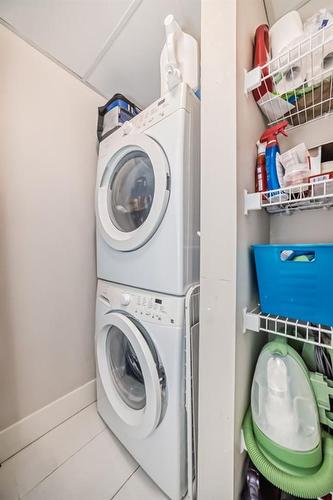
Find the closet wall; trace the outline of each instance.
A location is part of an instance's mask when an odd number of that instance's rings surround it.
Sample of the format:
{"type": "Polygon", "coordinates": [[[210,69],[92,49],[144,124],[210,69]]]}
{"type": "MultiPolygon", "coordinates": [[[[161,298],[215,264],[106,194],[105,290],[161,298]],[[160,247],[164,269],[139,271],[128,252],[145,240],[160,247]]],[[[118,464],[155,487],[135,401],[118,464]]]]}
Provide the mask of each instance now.
{"type": "Polygon", "coordinates": [[[242,470],[245,454],[240,455],[240,431],[242,419],[249,400],[249,390],[254,364],[263,339],[255,334],[243,334],[242,314],[244,308],[257,302],[257,296],[250,253],[250,245],[255,242],[269,242],[269,220],[265,213],[255,213],[245,218],[243,207],[243,189],[253,190],[257,139],[264,127],[264,121],[253,100],[245,96],[243,88],[244,69],[251,67],[253,34],[257,25],[266,21],[264,6],[262,0],[252,0],[250,9],[244,9],[243,2],[230,0],[224,2],[204,0],[202,4],[202,205],[201,232],[201,304],[199,410],[199,500],[238,499],[242,481],[242,470]]]}
{"type": "Polygon", "coordinates": [[[0,277],[0,431],[95,378],[94,365],[94,300],[95,286],[94,189],[96,162],[96,109],[105,100],[5,28],[0,25],[0,165],[0,277]]]}
{"type": "Polygon", "coordinates": [[[243,480],[243,464],[246,453],[241,454],[240,430],[245,412],[248,405],[253,372],[258,353],[264,341],[264,337],[252,332],[243,333],[243,310],[258,303],[257,292],[251,250],[251,245],[258,243],[267,243],[269,239],[269,216],[263,212],[252,212],[247,217],[244,213],[244,190],[254,192],[254,176],[257,151],[256,143],[265,127],[264,119],[252,96],[244,95],[244,69],[252,67],[253,53],[253,40],[256,27],[260,24],[267,23],[266,14],[262,0],[251,0],[251,9],[244,9],[244,4],[242,0],[237,0],[237,29],[236,36],[237,58],[237,249],[237,267],[236,280],[237,284],[236,315],[235,377],[235,388],[234,469],[234,500],[238,499],[243,480]]]}
{"type": "Polygon", "coordinates": [[[202,32],[201,61],[202,65],[201,140],[201,272],[199,376],[199,441],[198,500],[233,499],[234,401],[235,311],[236,301],[236,241],[237,237],[236,161],[236,0],[202,0],[202,32]]]}

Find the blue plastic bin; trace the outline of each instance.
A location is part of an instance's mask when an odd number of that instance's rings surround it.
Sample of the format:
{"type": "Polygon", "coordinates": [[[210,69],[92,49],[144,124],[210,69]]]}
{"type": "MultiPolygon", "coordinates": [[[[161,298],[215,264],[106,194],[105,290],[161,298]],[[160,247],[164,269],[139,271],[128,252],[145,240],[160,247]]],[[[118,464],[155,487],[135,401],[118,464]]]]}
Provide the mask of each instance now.
{"type": "Polygon", "coordinates": [[[333,244],[299,245],[286,245],[254,245],[253,249],[255,258],[261,310],[267,313],[329,326],[333,326],[333,244]],[[306,254],[308,261],[301,261],[306,254]]]}

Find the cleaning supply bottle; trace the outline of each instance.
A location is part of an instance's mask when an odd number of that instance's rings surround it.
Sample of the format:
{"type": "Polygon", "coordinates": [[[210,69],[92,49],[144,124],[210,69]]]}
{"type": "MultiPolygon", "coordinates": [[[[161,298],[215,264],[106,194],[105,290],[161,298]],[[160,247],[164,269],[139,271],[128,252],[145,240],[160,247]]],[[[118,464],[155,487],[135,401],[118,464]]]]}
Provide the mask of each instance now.
{"type": "Polygon", "coordinates": [[[257,150],[258,150],[256,163],[255,180],[255,192],[263,192],[267,191],[267,181],[266,164],[265,155],[266,149],[266,145],[258,141],[257,144],[257,150]]]}
{"type": "Polygon", "coordinates": [[[164,21],[166,37],[166,42],[162,50],[160,58],[161,86],[161,97],[183,81],[189,85],[195,93],[199,87],[199,52],[198,43],[190,34],[184,33],[172,14],[168,15],[164,21]]]}
{"type": "Polygon", "coordinates": [[[282,134],[287,136],[285,129],[288,125],[288,122],[285,120],[272,127],[268,128],[262,135],[260,138],[260,143],[266,143],[266,151],[265,156],[266,164],[267,182],[268,190],[277,190],[281,188],[283,184],[283,169],[279,161],[280,150],[277,138],[278,134],[282,134]]]}
{"type": "Polygon", "coordinates": [[[260,67],[261,69],[261,74],[262,82],[260,86],[252,91],[252,93],[256,101],[256,102],[260,100],[268,93],[273,91],[273,82],[272,77],[269,76],[270,71],[268,63],[270,59],[270,46],[269,29],[268,25],[264,24],[257,27],[255,34],[254,49],[254,61],[253,68],[260,67]]]}

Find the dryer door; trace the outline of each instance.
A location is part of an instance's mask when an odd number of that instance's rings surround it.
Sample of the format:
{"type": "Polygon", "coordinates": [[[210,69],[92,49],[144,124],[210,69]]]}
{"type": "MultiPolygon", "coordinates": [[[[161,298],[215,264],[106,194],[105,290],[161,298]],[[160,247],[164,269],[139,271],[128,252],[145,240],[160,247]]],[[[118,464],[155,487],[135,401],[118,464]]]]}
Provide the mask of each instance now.
{"type": "Polygon", "coordinates": [[[169,168],[167,159],[163,150],[154,140],[143,134],[135,134],[122,137],[109,149],[108,160],[100,179],[97,179],[96,210],[98,227],[107,243],[113,248],[120,251],[132,251],[144,245],[153,235],[161,222],[166,209],[169,197],[169,168]]]}
{"type": "Polygon", "coordinates": [[[117,427],[136,438],[144,438],[151,434],[158,425],[161,420],[163,395],[165,384],[164,372],[159,365],[159,360],[153,344],[147,333],[136,325],[132,319],[119,312],[112,312],[107,315],[108,321],[98,336],[96,348],[97,352],[97,363],[102,385],[108,399],[113,409],[117,427]]]}

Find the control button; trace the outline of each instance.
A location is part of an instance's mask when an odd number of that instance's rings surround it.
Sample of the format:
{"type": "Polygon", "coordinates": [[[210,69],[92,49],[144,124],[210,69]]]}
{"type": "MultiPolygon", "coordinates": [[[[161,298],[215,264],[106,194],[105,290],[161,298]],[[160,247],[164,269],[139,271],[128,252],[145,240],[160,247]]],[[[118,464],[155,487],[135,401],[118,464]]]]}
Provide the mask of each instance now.
{"type": "Polygon", "coordinates": [[[133,125],[128,121],[127,121],[123,124],[122,129],[124,135],[128,135],[131,131],[133,129],[133,125]]]}
{"type": "Polygon", "coordinates": [[[131,298],[131,296],[130,295],[125,293],[121,295],[120,302],[122,306],[126,306],[130,304],[131,298]]]}
{"type": "Polygon", "coordinates": [[[145,314],[146,316],[150,316],[151,314],[148,310],[145,314]]]}

